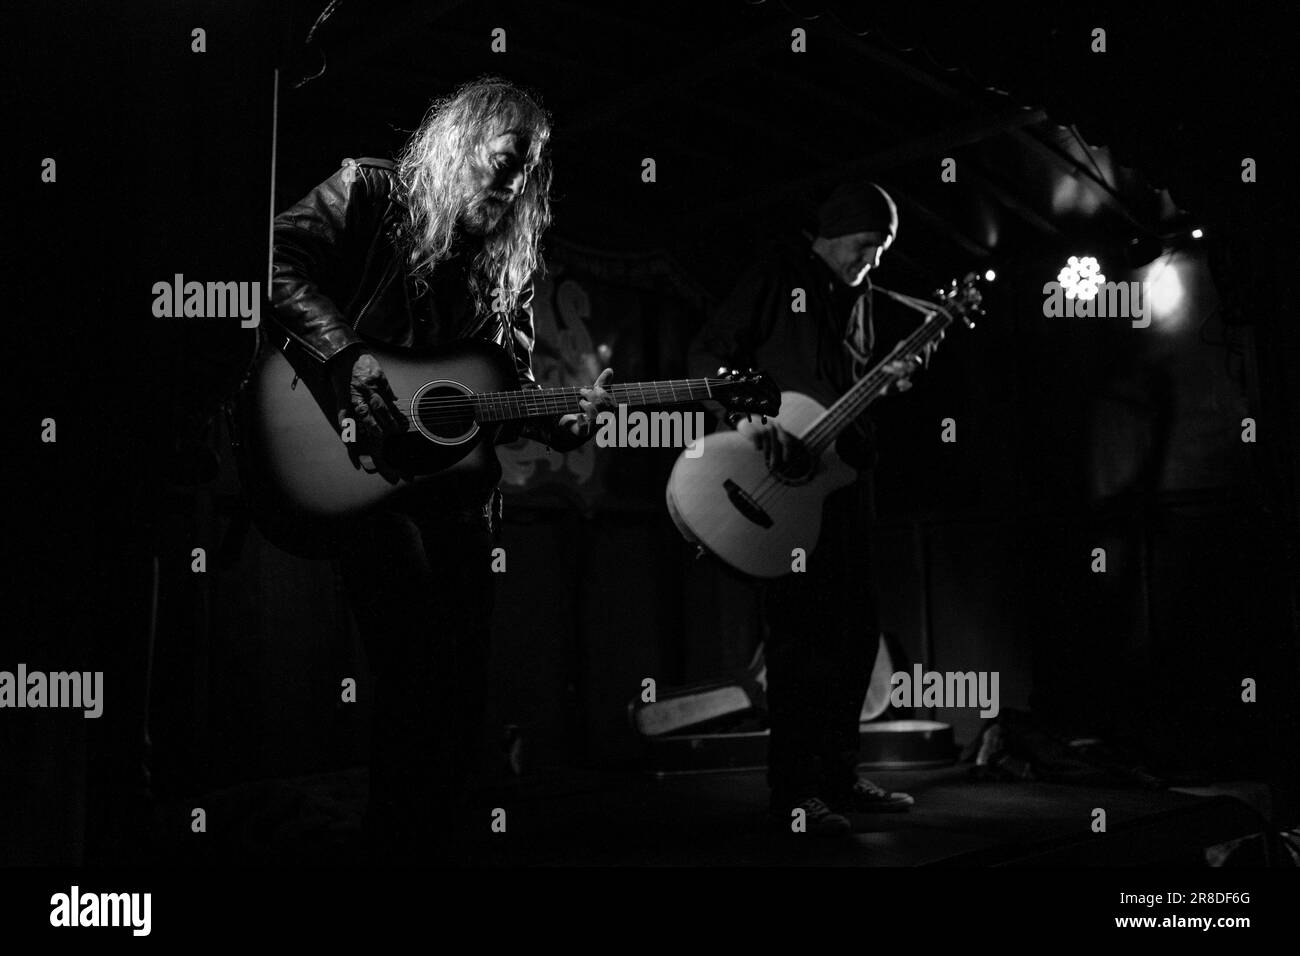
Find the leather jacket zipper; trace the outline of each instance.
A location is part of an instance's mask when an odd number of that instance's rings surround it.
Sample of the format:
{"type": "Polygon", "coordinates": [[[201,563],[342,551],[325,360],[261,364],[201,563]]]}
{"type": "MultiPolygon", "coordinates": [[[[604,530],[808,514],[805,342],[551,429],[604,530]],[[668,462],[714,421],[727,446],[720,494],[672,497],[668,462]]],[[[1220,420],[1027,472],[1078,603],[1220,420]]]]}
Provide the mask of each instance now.
{"type": "MultiPolygon", "coordinates": [[[[396,249],[391,250],[392,257],[386,270],[385,274],[362,308],[355,313],[351,326],[355,332],[361,319],[380,294],[386,290],[393,277],[396,258],[401,252],[396,249]]],[[[368,251],[366,260],[362,272],[363,279],[368,274],[376,249],[384,238],[385,228],[393,204],[391,198],[379,220],[379,227],[368,251]]]]}
{"type": "Polygon", "coordinates": [[[352,322],[351,328],[356,331],[360,321],[379,296],[387,290],[396,273],[396,256],[390,262],[383,277],[362,308],[358,310],[352,322]]]}
{"type": "MultiPolygon", "coordinates": [[[[351,324],[351,328],[355,332],[362,317],[376,299],[391,283],[395,270],[396,261],[394,258],[390,263],[385,275],[365,304],[356,314],[351,324]]],[[[296,372],[290,386],[295,389],[300,376],[296,372]]]]}

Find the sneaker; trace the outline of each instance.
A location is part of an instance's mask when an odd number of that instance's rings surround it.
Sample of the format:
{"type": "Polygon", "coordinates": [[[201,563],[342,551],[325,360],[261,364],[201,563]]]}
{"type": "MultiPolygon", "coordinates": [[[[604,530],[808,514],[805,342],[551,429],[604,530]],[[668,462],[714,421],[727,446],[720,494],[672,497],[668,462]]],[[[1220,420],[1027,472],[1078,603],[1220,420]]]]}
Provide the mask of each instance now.
{"type": "Polygon", "coordinates": [[[911,795],[900,792],[889,792],[864,778],[859,778],[848,793],[832,801],[835,811],[842,813],[900,812],[908,810],[916,802],[911,795]]]}
{"type": "Polygon", "coordinates": [[[817,836],[834,836],[850,833],[853,829],[851,821],[846,817],[831,810],[821,798],[810,797],[792,805],[784,812],[774,807],[772,811],[773,824],[795,834],[791,829],[794,820],[793,811],[799,809],[804,811],[805,834],[817,836]]]}

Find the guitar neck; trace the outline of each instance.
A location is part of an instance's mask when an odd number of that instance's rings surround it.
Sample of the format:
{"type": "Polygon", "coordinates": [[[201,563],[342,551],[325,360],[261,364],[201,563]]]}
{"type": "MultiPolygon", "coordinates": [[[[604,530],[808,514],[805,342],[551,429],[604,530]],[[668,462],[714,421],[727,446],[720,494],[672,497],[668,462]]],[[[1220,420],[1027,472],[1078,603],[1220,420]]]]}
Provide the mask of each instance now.
{"type": "MultiPolygon", "coordinates": [[[[474,395],[475,417],[479,422],[496,422],[519,421],[580,412],[580,387],[570,386],[481,393],[474,395]]],[[[606,385],[605,389],[618,404],[633,407],[662,407],[714,399],[729,383],[723,379],[700,378],[606,385]]]]}
{"type": "Polygon", "coordinates": [[[892,352],[855,383],[851,388],[811,425],[801,438],[806,447],[814,453],[819,453],[832,444],[863,410],[881,395],[883,390],[894,376],[884,371],[885,366],[900,356],[914,355],[938,340],[953,321],[953,317],[945,311],[930,313],[922,324],[892,352]]]}

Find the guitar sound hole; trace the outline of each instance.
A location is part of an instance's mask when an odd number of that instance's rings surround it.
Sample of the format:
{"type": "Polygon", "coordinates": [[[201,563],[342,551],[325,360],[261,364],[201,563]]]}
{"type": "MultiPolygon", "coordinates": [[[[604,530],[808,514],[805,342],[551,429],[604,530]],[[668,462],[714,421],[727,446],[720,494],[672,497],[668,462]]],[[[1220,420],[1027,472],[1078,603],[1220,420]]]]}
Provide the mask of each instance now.
{"type": "Polygon", "coordinates": [[[812,478],[818,461],[805,451],[797,454],[789,460],[783,463],[781,468],[772,470],[773,475],[784,484],[791,485],[802,485],[812,478]]]}
{"type": "Polygon", "coordinates": [[[414,420],[417,428],[425,438],[440,444],[459,444],[477,433],[478,425],[474,417],[472,394],[465,387],[453,382],[434,382],[424,386],[416,393],[412,407],[414,420]]]}
{"type": "Polygon", "coordinates": [[[730,501],[737,510],[748,519],[763,528],[769,528],[773,526],[773,521],[770,515],[759,506],[752,496],[747,493],[731,479],[727,479],[724,483],[724,488],[730,501]]]}

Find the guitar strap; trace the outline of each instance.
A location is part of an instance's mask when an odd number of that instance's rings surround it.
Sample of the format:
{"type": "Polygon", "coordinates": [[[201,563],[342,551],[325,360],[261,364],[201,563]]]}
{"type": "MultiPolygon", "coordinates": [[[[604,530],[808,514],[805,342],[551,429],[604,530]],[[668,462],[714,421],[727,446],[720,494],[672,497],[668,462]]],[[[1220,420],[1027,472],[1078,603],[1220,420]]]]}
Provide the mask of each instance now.
{"type": "Polygon", "coordinates": [[[860,378],[871,366],[874,338],[872,323],[866,318],[869,290],[855,300],[849,314],[842,343],[853,362],[851,375],[854,381],[860,378]]]}

